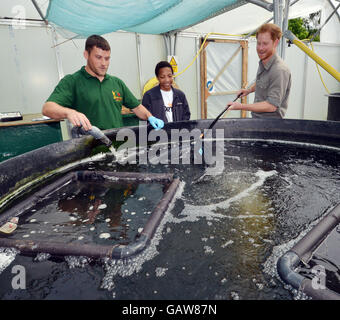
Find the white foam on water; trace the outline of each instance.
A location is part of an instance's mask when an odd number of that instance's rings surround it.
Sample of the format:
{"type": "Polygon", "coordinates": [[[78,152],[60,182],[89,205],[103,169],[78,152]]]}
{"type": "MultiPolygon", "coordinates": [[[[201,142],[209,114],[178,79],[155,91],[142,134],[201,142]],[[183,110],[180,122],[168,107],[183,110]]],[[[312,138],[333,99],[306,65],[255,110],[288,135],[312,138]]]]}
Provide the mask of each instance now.
{"type": "Polygon", "coordinates": [[[35,262],[40,262],[47,261],[51,256],[51,254],[47,253],[38,253],[36,257],[34,259],[35,262]]]}
{"type": "Polygon", "coordinates": [[[241,158],[238,156],[234,156],[226,155],[224,157],[229,159],[233,159],[236,160],[241,161],[241,158]]]}
{"type": "Polygon", "coordinates": [[[110,238],[111,234],[110,236],[110,233],[101,233],[99,236],[99,238],[103,239],[107,239],[110,238]]]}
{"type": "Polygon", "coordinates": [[[224,171],[224,167],[222,166],[218,166],[220,167],[214,166],[216,167],[207,167],[205,170],[205,171],[201,177],[195,181],[196,183],[202,180],[206,177],[215,177],[221,175],[224,171]]]}
{"type": "MultiPolygon", "coordinates": [[[[102,259],[106,273],[102,281],[101,288],[111,291],[115,288],[114,278],[118,276],[123,277],[127,277],[132,275],[132,274],[140,272],[144,263],[154,258],[159,253],[157,249],[159,243],[163,237],[163,230],[165,226],[171,219],[172,215],[170,213],[174,206],[176,199],[180,198],[183,192],[185,183],[181,181],[174,196],[174,197],[170,203],[168,208],[164,215],[164,216],[156,230],[154,235],[149,244],[141,253],[137,255],[127,259],[110,259],[106,258],[102,259]]],[[[156,274],[163,274],[165,271],[165,269],[157,269],[159,273],[156,274]]],[[[115,297],[115,294],[112,295],[115,297]]]]}
{"type": "Polygon", "coordinates": [[[0,274],[14,261],[16,256],[16,255],[20,252],[12,248],[0,248],[0,274]]]}
{"type": "Polygon", "coordinates": [[[240,297],[238,293],[233,291],[230,293],[232,300],[240,300],[240,297]]]}
{"type": "Polygon", "coordinates": [[[168,268],[157,267],[155,270],[156,276],[157,277],[161,277],[165,276],[166,272],[168,269],[168,268]]]}
{"type": "Polygon", "coordinates": [[[209,246],[204,246],[204,253],[207,254],[213,254],[214,252],[214,250],[209,246]]]}
{"type": "Polygon", "coordinates": [[[234,241],[232,240],[230,240],[228,241],[222,245],[220,246],[223,248],[224,248],[234,243],[234,241]]]}
{"type": "Polygon", "coordinates": [[[88,265],[92,260],[91,258],[83,256],[65,256],[64,258],[68,265],[68,266],[70,269],[75,268],[83,268],[88,265]]]}
{"type": "Polygon", "coordinates": [[[252,217],[261,218],[268,218],[268,215],[248,215],[232,216],[228,216],[214,212],[218,208],[224,209],[228,209],[232,203],[238,201],[247,196],[253,191],[264,184],[265,180],[273,175],[277,174],[277,170],[268,171],[258,170],[255,174],[256,177],[258,177],[258,181],[257,181],[247,188],[236,195],[226,200],[221,202],[202,206],[186,205],[179,217],[173,217],[172,222],[176,222],[179,223],[184,221],[188,221],[193,222],[198,221],[201,217],[205,217],[208,220],[213,220],[227,218],[237,219],[254,218],[252,217]]]}

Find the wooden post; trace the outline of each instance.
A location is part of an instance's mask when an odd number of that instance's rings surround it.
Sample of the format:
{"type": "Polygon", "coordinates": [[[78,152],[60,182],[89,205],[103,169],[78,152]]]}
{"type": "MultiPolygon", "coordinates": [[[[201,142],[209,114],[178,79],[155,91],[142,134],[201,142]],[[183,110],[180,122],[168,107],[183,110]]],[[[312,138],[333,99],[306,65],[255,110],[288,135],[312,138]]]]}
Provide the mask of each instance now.
{"type": "Polygon", "coordinates": [[[207,97],[208,99],[206,87],[207,77],[207,68],[206,53],[205,48],[207,47],[208,43],[209,42],[205,42],[203,49],[200,54],[200,68],[201,88],[201,119],[206,119],[207,117],[207,97]]]}
{"type": "MultiPolygon", "coordinates": [[[[206,48],[209,42],[226,43],[226,42],[233,43],[239,43],[242,48],[242,77],[241,81],[242,81],[241,87],[246,88],[248,84],[248,77],[247,79],[248,71],[248,40],[233,40],[227,39],[229,40],[219,39],[210,39],[212,40],[207,39],[203,49],[200,54],[200,67],[201,89],[201,119],[207,119],[207,100],[210,95],[206,85],[207,81],[207,63],[206,48]]],[[[241,110],[241,117],[246,118],[248,112],[241,110]]],[[[247,97],[242,97],[241,102],[243,103],[247,103],[247,97]]],[[[218,93],[213,94],[217,95],[218,93]]]]}

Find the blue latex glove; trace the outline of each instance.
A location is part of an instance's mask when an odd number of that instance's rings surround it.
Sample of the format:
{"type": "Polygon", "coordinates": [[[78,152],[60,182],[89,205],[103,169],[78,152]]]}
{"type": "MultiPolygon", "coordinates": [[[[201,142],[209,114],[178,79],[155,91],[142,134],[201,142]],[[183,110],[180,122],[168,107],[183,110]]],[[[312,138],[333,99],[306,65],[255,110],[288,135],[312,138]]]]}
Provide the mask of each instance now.
{"type": "Polygon", "coordinates": [[[148,120],[155,130],[158,130],[164,127],[164,123],[163,120],[157,118],[153,116],[150,116],[148,119],[148,120]]]}

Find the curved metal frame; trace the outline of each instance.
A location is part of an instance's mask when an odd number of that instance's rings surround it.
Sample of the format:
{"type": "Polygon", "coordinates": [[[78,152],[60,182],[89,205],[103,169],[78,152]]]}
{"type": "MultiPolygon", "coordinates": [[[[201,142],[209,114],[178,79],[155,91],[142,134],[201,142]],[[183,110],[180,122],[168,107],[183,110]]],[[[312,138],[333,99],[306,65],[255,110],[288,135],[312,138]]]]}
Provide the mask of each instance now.
{"type": "Polygon", "coordinates": [[[47,253],[58,256],[72,255],[79,256],[87,256],[93,258],[97,258],[108,257],[116,259],[123,259],[138,254],[146,248],[151,240],[168,207],[175,194],[180,181],[172,174],[162,174],[123,172],[81,171],[71,172],[60,178],[46,187],[36,192],[21,203],[11,208],[0,216],[0,224],[13,217],[22,215],[35,205],[44,199],[47,195],[52,193],[68,183],[76,181],[103,181],[108,177],[113,177],[116,182],[122,182],[151,183],[158,182],[166,185],[166,190],[163,196],[151,214],[141,233],[137,235],[135,241],[127,245],[102,245],[54,242],[25,240],[0,237],[0,247],[9,247],[18,249],[23,254],[47,253]]]}
{"type": "Polygon", "coordinates": [[[293,286],[294,288],[303,292],[315,299],[320,300],[340,300],[340,294],[337,293],[327,288],[322,289],[320,288],[315,288],[311,280],[302,276],[295,271],[296,267],[301,263],[307,263],[310,259],[313,253],[340,222],[340,203],[330,212],[308,233],[291,249],[282,256],[279,259],[277,263],[277,269],[280,276],[283,281],[293,286]]]}

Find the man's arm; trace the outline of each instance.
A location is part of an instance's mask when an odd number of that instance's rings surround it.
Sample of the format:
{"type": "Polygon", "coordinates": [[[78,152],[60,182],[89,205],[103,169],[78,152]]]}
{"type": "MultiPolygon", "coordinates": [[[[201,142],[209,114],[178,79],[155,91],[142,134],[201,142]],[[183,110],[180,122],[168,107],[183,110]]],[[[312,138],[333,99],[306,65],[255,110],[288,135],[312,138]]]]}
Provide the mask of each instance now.
{"type": "Polygon", "coordinates": [[[153,116],[149,110],[145,108],[141,103],[140,105],[133,109],[132,110],[137,116],[138,117],[143,120],[148,120],[153,127],[154,129],[158,130],[164,127],[164,121],[153,116]]]}
{"type": "Polygon", "coordinates": [[[151,112],[145,107],[141,104],[140,105],[133,109],[132,110],[136,115],[139,118],[143,120],[148,120],[148,118],[152,116],[151,112]]]}
{"type": "Polygon", "coordinates": [[[241,94],[240,98],[241,97],[244,97],[251,93],[255,91],[256,87],[256,83],[254,83],[247,89],[242,89],[237,92],[237,95],[241,94]]]}
{"type": "Polygon", "coordinates": [[[257,102],[252,104],[243,104],[239,102],[235,101],[235,102],[228,102],[229,110],[242,110],[256,112],[261,112],[259,113],[266,112],[275,112],[277,109],[277,107],[271,104],[266,101],[257,102]]]}
{"type": "MultiPolygon", "coordinates": [[[[251,104],[243,104],[237,101],[233,102],[230,102],[226,105],[230,106],[228,110],[240,110],[263,113],[264,112],[275,112],[277,109],[277,107],[270,103],[266,101],[262,101],[251,104]]],[[[241,89],[238,93],[238,94],[242,93],[241,97],[246,96],[256,90],[256,82],[247,89],[241,89]]]]}
{"type": "Polygon", "coordinates": [[[51,118],[60,120],[63,119],[67,119],[75,126],[79,126],[77,127],[83,126],[83,127],[87,132],[87,130],[91,130],[92,128],[91,124],[87,117],[82,113],[70,108],[64,107],[54,102],[50,101],[48,101],[43,105],[42,114],[51,118]]]}

